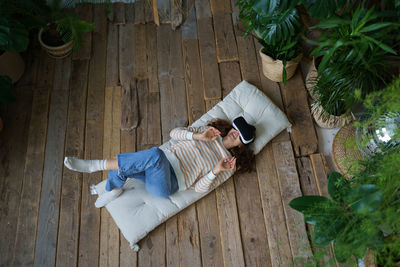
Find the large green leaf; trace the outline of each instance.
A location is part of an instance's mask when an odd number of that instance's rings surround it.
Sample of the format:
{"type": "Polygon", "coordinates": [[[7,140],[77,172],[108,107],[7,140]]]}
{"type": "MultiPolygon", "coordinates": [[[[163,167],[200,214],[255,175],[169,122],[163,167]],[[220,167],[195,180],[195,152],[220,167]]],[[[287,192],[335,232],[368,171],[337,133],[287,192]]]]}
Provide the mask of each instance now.
{"type": "Polygon", "coordinates": [[[383,194],[376,185],[372,184],[365,184],[357,186],[351,188],[347,201],[354,211],[360,214],[368,214],[377,211],[377,210],[383,199],[383,194]]]}
{"type": "Polygon", "coordinates": [[[315,225],[313,237],[314,244],[318,247],[324,247],[330,244],[334,240],[336,239],[339,234],[343,231],[346,225],[346,219],[343,214],[338,212],[335,216],[325,216],[321,218],[315,225]]]}
{"type": "Polygon", "coordinates": [[[346,197],[350,189],[350,184],[348,180],[344,178],[344,176],[337,172],[333,172],[328,175],[328,192],[332,199],[338,202],[342,203],[346,197]]]}

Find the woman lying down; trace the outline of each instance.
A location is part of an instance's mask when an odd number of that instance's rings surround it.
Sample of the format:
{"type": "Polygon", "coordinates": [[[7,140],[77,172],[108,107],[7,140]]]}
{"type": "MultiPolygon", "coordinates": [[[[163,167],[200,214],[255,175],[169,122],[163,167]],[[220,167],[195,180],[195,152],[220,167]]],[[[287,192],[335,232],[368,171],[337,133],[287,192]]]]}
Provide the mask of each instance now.
{"type": "Polygon", "coordinates": [[[255,127],[247,123],[243,117],[238,117],[231,123],[225,120],[218,119],[207,124],[207,126],[197,127],[177,128],[171,131],[170,137],[178,142],[165,149],[155,147],[138,152],[117,154],[116,159],[100,160],[86,160],[69,157],[65,157],[64,163],[66,167],[74,171],[91,173],[97,171],[110,170],[106,185],[107,192],[98,197],[94,205],[99,208],[104,206],[118,197],[122,192],[122,188],[128,177],[138,179],[144,182],[146,190],[153,196],[166,198],[177,191],[182,191],[194,186],[196,192],[203,193],[209,191],[215,179],[219,183],[225,181],[237,170],[241,172],[250,171],[254,156],[253,151],[247,146],[255,140],[255,127]]]}

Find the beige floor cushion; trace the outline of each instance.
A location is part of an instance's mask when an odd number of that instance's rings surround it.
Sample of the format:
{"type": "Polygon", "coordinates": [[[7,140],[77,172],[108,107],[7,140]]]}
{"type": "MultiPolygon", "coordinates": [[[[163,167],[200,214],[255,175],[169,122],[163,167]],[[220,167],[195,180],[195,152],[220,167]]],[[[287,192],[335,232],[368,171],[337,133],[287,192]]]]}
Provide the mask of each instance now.
{"type": "MultiPolygon", "coordinates": [[[[206,195],[207,193],[200,194],[191,189],[178,192],[165,199],[151,196],[145,189],[144,185],[140,180],[134,179],[128,179],[124,187],[124,191],[118,198],[107,205],[106,207],[115,221],[124,236],[131,243],[131,248],[138,252],[139,248],[137,243],[151,231],[166,220],[206,195]]],[[[256,140],[250,145],[256,154],[273,138],[284,129],[290,130],[291,125],[283,112],[264,94],[254,86],[245,81],[241,81],[225,98],[199,119],[191,125],[194,126],[201,126],[207,124],[207,122],[215,118],[227,119],[231,121],[238,116],[243,116],[247,122],[256,127],[256,140]]],[[[106,180],[91,187],[92,194],[101,194],[105,192],[105,188],[106,180]]],[[[170,146],[172,141],[169,141],[162,145],[165,147],[170,146]]],[[[220,185],[213,185],[214,189],[220,185]]]]}

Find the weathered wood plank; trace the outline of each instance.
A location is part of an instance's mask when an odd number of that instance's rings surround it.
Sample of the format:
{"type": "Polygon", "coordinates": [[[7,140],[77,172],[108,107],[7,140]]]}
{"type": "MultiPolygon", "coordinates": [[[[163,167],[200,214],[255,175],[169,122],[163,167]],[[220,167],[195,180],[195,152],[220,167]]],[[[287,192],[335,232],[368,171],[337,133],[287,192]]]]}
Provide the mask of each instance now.
{"type": "MultiPolygon", "coordinates": [[[[197,19],[197,20],[207,18],[212,18],[212,16],[209,1],[199,0],[195,0],[196,15],[197,19]]],[[[199,23],[198,24],[199,26],[199,23]]]]}
{"type": "Polygon", "coordinates": [[[194,6],[189,15],[189,16],[186,20],[182,25],[181,27],[182,35],[182,39],[197,39],[197,30],[196,15],[196,11],[194,6]]]}
{"type": "Polygon", "coordinates": [[[232,12],[230,0],[210,0],[210,4],[212,13],[214,16],[220,13],[230,13],[232,12]]]}
{"type": "Polygon", "coordinates": [[[158,11],[157,0],[153,0],[153,9],[152,9],[154,21],[157,26],[161,25],[160,24],[159,14],[158,11]]]}
{"type": "Polygon", "coordinates": [[[154,21],[153,6],[152,4],[153,0],[145,0],[144,5],[144,9],[145,23],[153,23],[154,21]]]}
{"type": "Polygon", "coordinates": [[[183,18],[183,14],[181,13],[182,5],[182,0],[173,0],[175,1],[171,2],[172,6],[171,4],[171,28],[174,30],[181,25],[183,18]]]}
{"type": "Polygon", "coordinates": [[[327,176],[328,172],[327,167],[328,169],[324,156],[321,154],[311,154],[310,157],[312,166],[319,195],[321,195],[327,197],[329,196],[327,188],[328,180],[327,176]]]}
{"type": "Polygon", "coordinates": [[[121,106],[122,113],[121,116],[121,129],[129,131],[137,127],[139,120],[137,97],[135,78],[135,27],[131,24],[127,25],[123,25],[119,26],[119,79],[122,87],[121,106]]]}
{"type": "Polygon", "coordinates": [[[185,74],[185,81],[187,94],[188,114],[189,124],[191,124],[195,121],[202,116],[205,110],[204,101],[204,97],[202,91],[203,85],[201,71],[201,67],[198,47],[198,43],[197,39],[187,39],[182,42],[183,55],[185,74]]]}
{"type": "Polygon", "coordinates": [[[141,248],[138,254],[138,266],[166,266],[165,259],[165,224],[162,224],[155,229],[146,236],[139,244],[141,248]]]}
{"type": "MultiPolygon", "coordinates": [[[[101,159],[103,155],[102,145],[103,141],[104,113],[104,101],[105,87],[106,65],[107,33],[107,22],[102,5],[94,5],[94,12],[95,31],[93,33],[93,56],[90,62],[89,68],[87,105],[86,114],[85,147],[84,159],[101,159]]],[[[98,266],[99,262],[99,254],[100,240],[99,236],[100,230],[100,210],[94,207],[95,197],[91,196],[88,189],[91,184],[96,184],[102,180],[102,174],[99,172],[88,174],[83,174],[82,188],[87,190],[82,190],[81,216],[81,220],[79,244],[79,253],[78,266],[98,266]]]]}
{"type": "MultiPolygon", "coordinates": [[[[120,263],[120,267],[133,267],[137,266],[137,253],[131,249],[129,243],[121,233],[120,236],[120,257],[119,259],[120,263]]],[[[136,129],[130,131],[122,130],[120,132],[120,136],[121,140],[120,149],[121,153],[134,152],[136,151],[136,129]]]]}
{"type": "Polygon", "coordinates": [[[226,97],[231,91],[234,87],[242,81],[240,69],[240,66],[238,62],[222,62],[224,63],[219,63],[219,67],[221,78],[222,91],[223,97],[226,97]]]}
{"type": "Polygon", "coordinates": [[[56,60],[55,59],[48,56],[46,52],[42,49],[41,48],[40,57],[40,62],[38,67],[37,74],[38,79],[36,81],[36,88],[42,88],[49,87],[51,88],[53,84],[54,74],[55,64],[56,60]]]}
{"type": "Polygon", "coordinates": [[[160,103],[160,94],[153,92],[149,92],[148,83],[148,79],[143,80],[139,80],[137,83],[138,97],[139,103],[140,123],[137,129],[137,141],[138,149],[142,150],[142,149],[149,148],[143,145],[161,145],[161,134],[160,103]]]}
{"type": "Polygon", "coordinates": [[[56,259],[56,248],[58,233],[59,211],[63,162],[66,126],[68,107],[69,84],[71,73],[71,58],[70,56],[56,62],[54,73],[54,81],[49,113],[48,132],[46,144],[45,157],[43,176],[43,182],[41,194],[36,245],[34,264],[36,266],[54,266],[56,259]]]}
{"type": "MultiPolygon", "coordinates": [[[[62,187],[60,209],[60,215],[59,232],[57,246],[57,253],[56,266],[75,266],[78,261],[78,245],[79,235],[80,213],[80,203],[82,188],[82,173],[72,171],[65,167],[63,171],[62,187]]],[[[83,158],[84,145],[85,117],[87,94],[87,81],[89,69],[89,60],[75,60],[72,64],[69,100],[67,126],[65,141],[65,156],[71,156],[79,158],[83,158]]]]}
{"type": "MultiPolygon", "coordinates": [[[[300,184],[303,195],[319,195],[312,167],[311,160],[307,157],[296,158],[297,167],[299,174],[300,184]]],[[[314,257],[319,266],[336,266],[336,263],[332,249],[330,247],[324,248],[320,248],[312,247],[314,253],[314,257]]],[[[310,236],[312,236],[313,230],[313,225],[306,225],[310,233],[310,236]]]]}
{"type": "Polygon", "coordinates": [[[21,194],[21,200],[19,208],[19,213],[17,225],[16,239],[15,243],[13,265],[18,266],[31,264],[34,260],[35,242],[39,209],[40,194],[41,190],[46,139],[48,118],[48,111],[50,95],[50,88],[47,87],[34,90],[30,123],[28,132],[26,158],[24,167],[24,171],[21,194]]]}
{"type": "MultiPolygon", "coordinates": [[[[0,266],[12,266],[13,254],[17,228],[18,212],[21,199],[19,192],[21,192],[24,173],[24,168],[20,166],[25,166],[25,156],[27,152],[28,131],[20,129],[29,129],[31,106],[32,108],[32,87],[23,87],[16,88],[15,94],[18,100],[16,103],[11,103],[2,106],[5,110],[2,114],[2,118],[5,126],[0,139],[0,159],[1,157],[0,172],[1,181],[0,184],[0,226],[1,224],[0,233],[1,242],[0,251],[0,266]]],[[[35,242],[35,236],[24,236],[29,239],[29,243],[35,242]]]]}
{"type": "Polygon", "coordinates": [[[277,172],[282,201],[285,214],[291,248],[294,264],[297,266],[303,266],[313,264],[314,260],[309,241],[307,235],[304,222],[304,218],[302,214],[296,211],[289,206],[289,202],[294,198],[302,196],[300,188],[298,175],[296,169],[296,165],[293,153],[292,146],[290,141],[284,141],[286,142],[272,143],[275,160],[275,164],[277,172]]]}
{"type": "Polygon", "coordinates": [[[210,100],[205,100],[206,109],[206,113],[207,112],[211,109],[222,100],[220,99],[208,99],[210,100]]]}
{"type": "MultiPolygon", "coordinates": [[[[113,87],[106,87],[105,92],[104,118],[103,149],[103,158],[106,159],[115,158],[120,151],[120,135],[121,93],[121,87],[117,86],[113,87]]],[[[106,209],[102,209],[101,212],[100,241],[100,249],[99,266],[119,266],[119,230],[110,214],[106,209]]],[[[108,172],[103,172],[103,179],[107,179],[108,175],[108,172]]],[[[109,65],[107,61],[107,73],[109,70],[109,65]]]]}
{"type": "Polygon", "coordinates": [[[146,51],[147,57],[146,55],[147,61],[147,76],[149,80],[149,92],[159,92],[158,70],[157,55],[157,26],[153,24],[147,24],[146,27],[146,51]]]}
{"type": "Polygon", "coordinates": [[[286,87],[281,82],[281,89],[287,116],[293,123],[291,136],[294,148],[295,154],[297,157],[309,155],[318,152],[318,141],[310,111],[307,98],[307,93],[303,83],[300,71],[298,70],[294,76],[286,82],[286,87]]]}
{"type": "Polygon", "coordinates": [[[135,1],[134,6],[134,23],[137,24],[144,24],[145,22],[145,5],[144,1],[146,0],[138,0],[140,1],[135,1]]]}
{"type": "Polygon", "coordinates": [[[262,208],[259,186],[258,187],[257,173],[254,171],[250,173],[244,173],[235,175],[234,178],[236,192],[236,196],[241,229],[242,241],[246,266],[271,266],[271,261],[265,225],[262,208]]]}
{"type": "Polygon", "coordinates": [[[146,48],[147,44],[146,39],[146,25],[136,25],[134,26],[135,38],[135,77],[138,79],[144,79],[148,78],[147,71],[148,73],[147,57],[146,48]]]}
{"type": "Polygon", "coordinates": [[[158,0],[157,2],[158,6],[158,10],[161,24],[162,23],[170,23],[171,21],[171,17],[170,19],[171,13],[171,1],[167,0],[158,0]]]}
{"type": "Polygon", "coordinates": [[[256,157],[256,164],[257,170],[262,203],[263,211],[267,234],[272,266],[292,266],[293,262],[291,256],[291,252],[284,214],[279,186],[278,177],[276,169],[272,146],[272,141],[266,145],[266,146],[256,157]]]}
{"type": "Polygon", "coordinates": [[[201,6],[199,9],[201,13],[201,18],[197,17],[198,32],[199,46],[200,50],[201,66],[204,88],[204,99],[210,99],[221,98],[221,85],[216,54],[216,50],[212,20],[211,16],[207,16],[207,12],[210,13],[209,7],[207,1],[196,1],[196,7],[201,6]]]}
{"type": "MultiPolygon", "coordinates": [[[[92,32],[87,32],[89,33],[85,33],[83,39],[83,43],[81,47],[75,51],[73,51],[72,59],[74,60],[78,60],[90,59],[92,50],[91,51],[92,43],[92,32]]],[[[80,4],[75,7],[75,11],[78,16],[82,19],[88,22],[93,22],[93,4],[86,3],[84,4],[80,4]]]]}
{"type": "Polygon", "coordinates": [[[121,25],[125,24],[125,4],[121,2],[118,2],[113,4],[113,12],[114,10],[113,22],[114,24],[121,25]]]}
{"type": "Polygon", "coordinates": [[[178,219],[178,230],[179,244],[180,256],[179,260],[180,266],[201,266],[200,244],[199,237],[198,221],[197,221],[195,204],[191,206],[185,209],[185,210],[178,214],[177,221],[178,219]]]}
{"type": "Polygon", "coordinates": [[[232,19],[230,13],[219,13],[213,17],[215,37],[216,41],[217,56],[218,62],[234,61],[238,59],[238,54],[235,37],[232,24],[232,19]]]}
{"type": "Polygon", "coordinates": [[[118,36],[118,26],[110,22],[108,23],[107,46],[107,57],[106,62],[107,60],[106,73],[106,87],[118,86],[119,82],[119,66],[118,55],[119,51],[118,44],[119,39],[118,36]]]}
{"type": "Polygon", "coordinates": [[[125,23],[128,24],[133,24],[135,21],[135,14],[134,3],[129,3],[124,5],[126,6],[124,7],[125,11],[125,23]]]}
{"type": "Polygon", "coordinates": [[[182,52],[181,31],[174,31],[167,25],[161,25],[157,30],[157,44],[158,66],[158,77],[160,89],[161,111],[162,135],[162,140],[164,142],[170,139],[169,134],[171,130],[179,126],[187,126],[188,116],[186,98],[186,90],[185,85],[182,52]],[[171,103],[180,103],[177,105],[171,105],[171,103]]]}
{"type": "Polygon", "coordinates": [[[168,267],[172,267],[179,266],[179,262],[180,254],[179,247],[178,226],[178,215],[176,215],[168,220],[166,223],[166,266],[168,267]]]}
{"type": "Polygon", "coordinates": [[[218,213],[220,231],[224,264],[224,266],[245,266],[242,244],[241,239],[238,215],[236,199],[235,198],[235,191],[233,179],[228,179],[225,183],[216,188],[216,194],[218,213]]]}
{"type": "Polygon", "coordinates": [[[252,36],[244,38],[243,33],[236,29],[236,37],[241,69],[242,79],[247,81],[252,84],[258,88],[263,88],[261,83],[259,70],[258,66],[257,57],[252,36]]]}
{"type": "Polygon", "coordinates": [[[200,239],[202,262],[202,266],[223,266],[222,249],[220,237],[218,223],[219,225],[216,205],[217,207],[215,190],[203,198],[196,203],[198,223],[199,225],[200,239]]]}

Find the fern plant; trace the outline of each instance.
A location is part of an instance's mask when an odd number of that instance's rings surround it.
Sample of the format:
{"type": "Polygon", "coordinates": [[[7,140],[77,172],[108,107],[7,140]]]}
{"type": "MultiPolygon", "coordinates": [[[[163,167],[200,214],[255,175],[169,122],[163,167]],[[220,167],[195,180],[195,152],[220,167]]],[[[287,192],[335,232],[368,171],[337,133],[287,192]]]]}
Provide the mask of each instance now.
{"type": "Polygon", "coordinates": [[[333,17],[323,21],[314,27],[325,30],[317,42],[317,47],[313,50],[312,55],[322,60],[318,68],[318,77],[310,83],[315,85],[314,92],[320,97],[312,104],[324,107],[322,116],[326,118],[330,115],[340,115],[346,113],[369,93],[384,88],[387,82],[391,78],[386,63],[397,53],[394,48],[398,38],[399,23],[384,20],[388,14],[377,12],[373,8],[368,10],[360,6],[354,12],[343,17],[333,17]]]}

